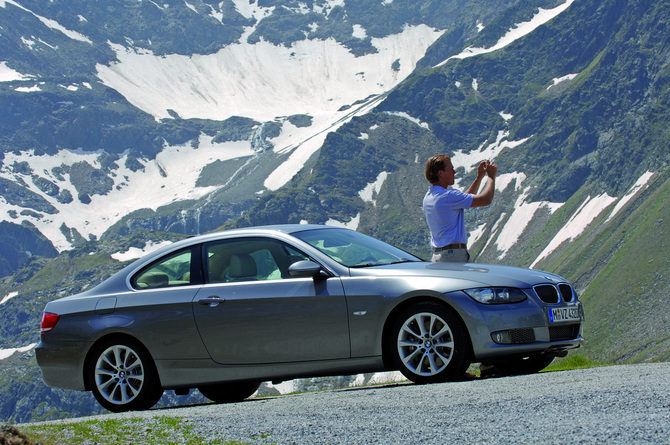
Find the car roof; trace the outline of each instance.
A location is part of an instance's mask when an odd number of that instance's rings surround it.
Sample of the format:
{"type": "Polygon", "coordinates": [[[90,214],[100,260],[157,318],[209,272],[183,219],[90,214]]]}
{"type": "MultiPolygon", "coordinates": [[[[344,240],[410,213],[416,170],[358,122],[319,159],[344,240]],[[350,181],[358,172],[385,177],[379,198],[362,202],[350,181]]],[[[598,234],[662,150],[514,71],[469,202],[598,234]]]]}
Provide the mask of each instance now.
{"type": "Polygon", "coordinates": [[[308,230],[321,229],[335,229],[339,227],[314,224],[277,224],[275,225],[253,226],[244,228],[232,229],[217,233],[249,232],[251,231],[255,232],[260,231],[277,231],[289,234],[292,233],[308,230]]]}
{"type": "Polygon", "coordinates": [[[156,258],[168,251],[218,239],[223,236],[238,235],[246,235],[250,236],[257,235],[268,235],[274,233],[278,233],[291,234],[308,230],[325,229],[343,229],[340,227],[329,226],[314,224],[281,224],[277,225],[254,226],[232,229],[192,236],[163,247],[137,260],[143,262],[150,258],[156,258]]]}
{"type": "Polygon", "coordinates": [[[174,251],[198,244],[216,240],[223,236],[236,235],[244,236],[265,235],[281,233],[290,234],[308,230],[327,229],[343,229],[339,227],[311,224],[282,224],[277,225],[253,226],[208,233],[189,237],[162,247],[128,264],[122,269],[101,283],[81,293],[82,295],[86,294],[104,292],[107,288],[112,289],[118,288],[119,284],[126,281],[126,277],[170,251],[174,251]]]}
{"type": "Polygon", "coordinates": [[[203,234],[201,235],[193,236],[181,241],[181,242],[185,242],[188,240],[192,242],[201,242],[229,235],[246,235],[278,232],[286,234],[290,234],[308,230],[323,229],[337,229],[340,227],[329,226],[314,224],[280,224],[276,225],[252,226],[249,227],[238,228],[203,234]]]}

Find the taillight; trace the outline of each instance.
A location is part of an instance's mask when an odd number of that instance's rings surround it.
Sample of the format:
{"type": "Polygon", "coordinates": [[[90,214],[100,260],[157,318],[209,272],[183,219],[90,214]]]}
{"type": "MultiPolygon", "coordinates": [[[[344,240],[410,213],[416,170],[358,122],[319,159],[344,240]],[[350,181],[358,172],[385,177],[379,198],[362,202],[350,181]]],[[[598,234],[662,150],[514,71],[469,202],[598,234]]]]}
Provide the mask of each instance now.
{"type": "Polygon", "coordinates": [[[59,315],[54,313],[44,312],[41,321],[40,330],[42,334],[46,333],[52,330],[56,325],[59,319],[59,315]]]}

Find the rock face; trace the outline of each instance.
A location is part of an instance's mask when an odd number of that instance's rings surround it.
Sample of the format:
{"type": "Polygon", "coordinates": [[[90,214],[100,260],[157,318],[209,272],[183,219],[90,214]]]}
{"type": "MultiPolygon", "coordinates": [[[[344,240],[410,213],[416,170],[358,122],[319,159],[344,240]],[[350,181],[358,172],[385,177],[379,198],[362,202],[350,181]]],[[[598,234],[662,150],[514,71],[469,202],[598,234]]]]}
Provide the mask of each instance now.
{"type": "Polygon", "coordinates": [[[37,256],[51,258],[55,257],[58,253],[50,242],[35,228],[27,224],[19,225],[4,221],[0,221],[0,253],[0,275],[5,276],[13,273],[26,264],[32,257],[37,256]]]}

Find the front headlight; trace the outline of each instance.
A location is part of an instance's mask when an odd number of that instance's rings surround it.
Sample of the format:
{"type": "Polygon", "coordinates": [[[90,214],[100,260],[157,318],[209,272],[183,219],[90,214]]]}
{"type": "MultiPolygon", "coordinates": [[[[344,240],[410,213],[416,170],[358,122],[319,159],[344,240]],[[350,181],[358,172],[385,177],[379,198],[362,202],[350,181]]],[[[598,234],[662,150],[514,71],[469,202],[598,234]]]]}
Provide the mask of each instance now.
{"type": "Polygon", "coordinates": [[[485,304],[500,304],[515,303],[523,301],[528,297],[522,290],[514,288],[477,288],[464,290],[466,294],[476,301],[485,304]]]}

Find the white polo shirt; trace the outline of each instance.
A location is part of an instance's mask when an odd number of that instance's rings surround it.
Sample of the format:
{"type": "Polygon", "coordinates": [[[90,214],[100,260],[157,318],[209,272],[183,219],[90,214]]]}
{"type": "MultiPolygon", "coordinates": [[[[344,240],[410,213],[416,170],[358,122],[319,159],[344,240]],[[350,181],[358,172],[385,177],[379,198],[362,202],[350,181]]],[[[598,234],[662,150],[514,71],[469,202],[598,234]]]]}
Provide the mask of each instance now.
{"type": "Polygon", "coordinates": [[[474,195],[465,193],[454,189],[446,189],[440,186],[433,185],[429,189],[424,198],[423,203],[424,212],[429,229],[431,233],[431,246],[438,248],[455,243],[467,243],[468,235],[465,229],[464,213],[464,209],[471,207],[474,195]]]}

